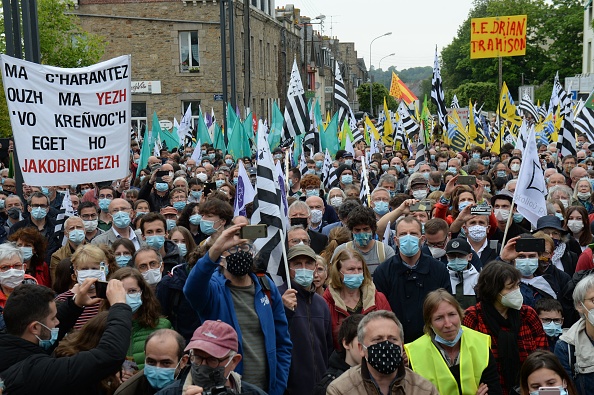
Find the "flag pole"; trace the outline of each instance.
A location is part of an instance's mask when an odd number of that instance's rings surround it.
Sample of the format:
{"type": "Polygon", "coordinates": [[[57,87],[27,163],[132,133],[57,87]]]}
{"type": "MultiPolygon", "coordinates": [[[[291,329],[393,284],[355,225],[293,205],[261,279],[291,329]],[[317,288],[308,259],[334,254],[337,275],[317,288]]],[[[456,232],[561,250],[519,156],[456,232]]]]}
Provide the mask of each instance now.
{"type": "MultiPolygon", "coordinates": [[[[289,152],[291,151],[285,151],[284,159],[285,161],[285,180],[287,180],[287,184],[288,186],[289,174],[289,152]]],[[[285,191],[286,198],[288,198],[289,194],[289,189],[291,188],[290,185],[288,189],[287,187],[285,191]]],[[[283,243],[283,247],[284,249],[284,245],[283,243]]]]}
{"type": "Polygon", "coordinates": [[[287,257],[287,253],[285,241],[286,233],[281,230],[279,232],[281,236],[282,255],[283,257],[284,264],[286,276],[287,286],[287,288],[292,288],[291,284],[290,275],[287,257]]]}
{"type": "Polygon", "coordinates": [[[510,225],[511,227],[511,222],[513,218],[513,209],[515,202],[515,193],[512,199],[510,211],[510,212],[506,225],[503,238],[502,241],[502,249],[505,245],[506,240],[507,242],[507,235],[510,225]]]}

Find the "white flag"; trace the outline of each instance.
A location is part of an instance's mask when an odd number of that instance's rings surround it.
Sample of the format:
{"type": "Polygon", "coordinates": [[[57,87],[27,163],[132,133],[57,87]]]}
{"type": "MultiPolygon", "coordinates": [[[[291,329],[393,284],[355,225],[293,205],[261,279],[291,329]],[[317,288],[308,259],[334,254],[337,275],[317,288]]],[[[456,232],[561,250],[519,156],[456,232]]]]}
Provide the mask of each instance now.
{"type": "Polygon", "coordinates": [[[192,115],[191,104],[190,104],[180,122],[177,132],[180,144],[184,144],[186,136],[188,133],[191,137],[192,121],[192,115]]]}
{"type": "Polygon", "coordinates": [[[545,200],[546,188],[544,174],[537,152],[535,137],[535,131],[531,127],[528,137],[518,177],[514,199],[518,210],[535,228],[539,218],[547,215],[546,203],[545,200]]]}
{"type": "MultiPolygon", "coordinates": [[[[234,216],[246,216],[246,210],[245,206],[249,203],[253,202],[255,196],[255,192],[250,180],[249,176],[246,171],[242,161],[238,161],[238,181],[236,187],[236,192],[234,202],[234,216]]],[[[201,147],[196,147],[199,149],[201,147]]]]}
{"type": "Polygon", "coordinates": [[[195,160],[197,166],[199,166],[201,164],[202,156],[201,145],[201,141],[202,140],[198,139],[197,144],[194,148],[194,150],[192,154],[191,159],[195,160]]]}
{"type": "Polygon", "coordinates": [[[349,134],[347,133],[346,135],[345,150],[346,151],[352,154],[354,158],[356,156],[349,134]]]}

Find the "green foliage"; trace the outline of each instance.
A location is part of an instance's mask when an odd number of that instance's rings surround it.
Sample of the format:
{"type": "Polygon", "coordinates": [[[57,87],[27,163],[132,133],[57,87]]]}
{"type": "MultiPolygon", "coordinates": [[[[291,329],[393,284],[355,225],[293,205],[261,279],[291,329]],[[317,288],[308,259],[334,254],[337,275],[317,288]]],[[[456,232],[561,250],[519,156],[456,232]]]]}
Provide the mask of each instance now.
{"type": "Polygon", "coordinates": [[[476,83],[470,82],[461,85],[455,89],[447,91],[445,96],[446,104],[449,108],[449,102],[450,104],[454,94],[457,96],[460,107],[467,107],[470,100],[479,106],[483,106],[483,110],[492,110],[496,109],[499,94],[497,84],[490,82],[480,82],[476,83]]]}
{"type": "Polygon", "coordinates": [[[87,66],[98,62],[104,51],[105,43],[101,37],[84,31],[77,23],[77,16],[64,14],[68,9],[68,2],[55,0],[38,0],[38,12],[40,39],[41,57],[42,63],[54,66],[71,68],[87,66]]]}
{"type": "Polygon", "coordinates": [[[10,120],[3,85],[1,77],[0,80],[0,92],[3,92],[0,95],[0,137],[8,137],[12,135],[12,131],[10,125],[10,120]]]}
{"type": "MultiPolygon", "coordinates": [[[[398,106],[398,102],[390,95],[388,89],[382,84],[375,82],[373,85],[373,105],[376,110],[383,107],[384,98],[386,98],[386,103],[389,109],[393,111],[397,110],[398,106]]],[[[360,107],[360,110],[371,114],[370,107],[370,83],[364,83],[357,90],[357,94],[360,107]]],[[[378,112],[374,112],[374,116],[378,114],[378,112]]]]}
{"type": "Polygon", "coordinates": [[[374,69],[370,71],[370,74],[374,80],[375,83],[380,83],[389,89],[391,82],[393,72],[406,84],[414,83],[432,77],[432,67],[415,67],[399,71],[398,72],[394,66],[390,66],[387,70],[379,69],[374,69]]]}
{"type": "MultiPolygon", "coordinates": [[[[583,6],[579,0],[475,0],[467,20],[459,27],[457,35],[441,52],[442,67],[441,72],[445,93],[468,83],[488,82],[498,84],[498,59],[470,59],[471,18],[527,14],[527,48],[525,56],[502,57],[503,78],[516,100],[518,88],[522,83],[539,86],[552,81],[558,69],[561,78],[581,73],[583,21],[583,6]]],[[[495,108],[485,108],[491,111],[495,108]]]]}

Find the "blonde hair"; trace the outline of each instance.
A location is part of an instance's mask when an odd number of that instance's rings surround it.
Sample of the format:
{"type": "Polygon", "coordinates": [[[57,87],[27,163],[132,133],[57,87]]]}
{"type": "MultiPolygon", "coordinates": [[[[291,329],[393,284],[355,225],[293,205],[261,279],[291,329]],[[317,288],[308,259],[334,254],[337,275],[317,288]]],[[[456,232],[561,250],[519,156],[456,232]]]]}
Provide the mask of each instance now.
{"type": "Polygon", "coordinates": [[[359,252],[351,248],[345,248],[344,250],[340,251],[332,261],[328,277],[328,284],[335,289],[340,290],[344,286],[341,276],[342,261],[353,259],[361,262],[362,264],[364,280],[363,281],[362,286],[366,286],[372,282],[372,278],[364,258],[359,252]]]}
{"type": "Polygon", "coordinates": [[[423,304],[423,311],[424,327],[423,329],[426,334],[430,334],[433,330],[431,324],[432,316],[441,302],[446,302],[452,305],[457,310],[461,323],[464,316],[464,312],[455,297],[443,288],[440,288],[427,294],[427,295],[423,304]]]}
{"type": "Polygon", "coordinates": [[[106,264],[108,264],[107,258],[105,254],[102,249],[95,245],[89,244],[85,244],[79,246],[71,257],[71,261],[74,269],[76,270],[79,265],[90,262],[94,263],[98,263],[103,262],[106,264]]]}

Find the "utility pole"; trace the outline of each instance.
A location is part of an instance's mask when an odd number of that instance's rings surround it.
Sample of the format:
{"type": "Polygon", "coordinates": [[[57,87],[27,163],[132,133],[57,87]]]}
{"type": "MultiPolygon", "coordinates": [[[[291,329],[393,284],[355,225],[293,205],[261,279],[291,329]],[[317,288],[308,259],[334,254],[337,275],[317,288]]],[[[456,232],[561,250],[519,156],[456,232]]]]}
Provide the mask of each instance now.
{"type": "Polygon", "coordinates": [[[229,28],[229,47],[230,59],[229,63],[230,68],[231,90],[231,105],[234,111],[237,107],[236,74],[235,49],[235,33],[234,18],[235,8],[233,0],[228,0],[229,28]]]}
{"type": "Polygon", "coordinates": [[[223,104],[223,114],[224,136],[224,141],[227,146],[228,143],[228,137],[227,112],[228,95],[227,84],[227,79],[226,42],[226,21],[225,4],[225,0],[220,0],[220,24],[221,56],[222,82],[223,104]]]}
{"type": "Polygon", "coordinates": [[[251,47],[250,49],[251,41],[250,18],[250,3],[248,0],[244,0],[243,5],[243,17],[244,39],[244,86],[244,107],[246,108],[251,107],[251,47]]]}

